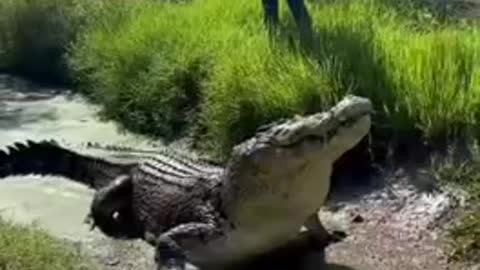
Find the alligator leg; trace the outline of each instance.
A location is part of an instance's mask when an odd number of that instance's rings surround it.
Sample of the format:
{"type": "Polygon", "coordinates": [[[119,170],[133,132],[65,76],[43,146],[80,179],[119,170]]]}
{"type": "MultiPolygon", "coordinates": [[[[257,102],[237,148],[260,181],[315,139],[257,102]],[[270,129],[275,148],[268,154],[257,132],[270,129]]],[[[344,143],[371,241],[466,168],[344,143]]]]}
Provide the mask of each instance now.
{"type": "Polygon", "coordinates": [[[311,241],[313,247],[321,249],[325,248],[328,244],[338,242],[342,240],[346,237],[345,233],[341,231],[328,232],[321,222],[316,212],[309,216],[304,225],[308,230],[300,233],[302,235],[308,237],[311,241]]]}
{"type": "Polygon", "coordinates": [[[178,243],[184,240],[188,240],[193,239],[205,242],[216,236],[221,236],[222,233],[217,224],[215,216],[209,207],[197,207],[198,211],[197,213],[201,213],[200,222],[193,222],[181,224],[161,234],[155,241],[156,250],[155,251],[155,260],[158,270],[197,270],[198,268],[189,262],[184,252],[178,243]]]}

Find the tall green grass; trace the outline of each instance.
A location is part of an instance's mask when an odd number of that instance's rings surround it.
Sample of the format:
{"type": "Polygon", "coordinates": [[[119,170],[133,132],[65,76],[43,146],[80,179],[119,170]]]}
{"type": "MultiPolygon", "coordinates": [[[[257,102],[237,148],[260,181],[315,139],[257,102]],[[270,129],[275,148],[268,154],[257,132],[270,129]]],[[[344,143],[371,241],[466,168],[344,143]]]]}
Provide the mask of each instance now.
{"type": "Polygon", "coordinates": [[[316,111],[330,104],[336,90],[335,82],[329,78],[315,59],[308,59],[290,49],[284,41],[272,42],[263,28],[259,3],[246,1],[230,3],[227,9],[222,1],[195,1],[187,5],[164,4],[145,1],[139,3],[123,21],[120,26],[107,25],[91,27],[83,35],[81,40],[73,46],[70,63],[84,89],[102,104],[106,104],[104,113],[109,117],[121,120],[130,128],[172,139],[186,128],[196,131],[203,144],[212,147],[218,152],[228,152],[233,144],[252,134],[257,126],[280,117],[316,111]]]}
{"type": "Polygon", "coordinates": [[[102,1],[90,0],[1,0],[0,5],[0,70],[22,74],[40,80],[65,83],[69,78],[68,68],[64,56],[67,46],[74,40],[82,25],[93,15],[91,11],[97,10],[102,1]]]}
{"type": "Polygon", "coordinates": [[[442,140],[467,133],[479,133],[476,127],[479,117],[479,58],[480,38],[478,27],[439,22],[425,15],[423,11],[412,11],[411,1],[372,0],[308,1],[315,33],[311,51],[307,53],[298,48],[296,30],[289,13],[283,5],[281,32],[270,38],[263,27],[260,1],[236,1],[227,5],[220,0],[198,0],[180,4],[169,1],[138,0],[134,1],[72,0],[5,0],[0,4],[0,66],[25,73],[63,77],[70,72],[76,85],[104,107],[103,116],[122,122],[129,129],[170,139],[186,134],[194,136],[199,144],[221,154],[228,153],[233,145],[252,134],[258,126],[276,119],[325,109],[348,92],[366,96],[372,99],[377,111],[374,129],[374,138],[399,141],[442,140]]]}
{"type": "Polygon", "coordinates": [[[317,8],[314,13],[315,21],[320,37],[321,46],[325,47],[326,54],[336,58],[340,67],[334,68],[343,80],[353,84],[354,91],[372,98],[375,102],[378,110],[384,109],[386,121],[396,135],[406,137],[420,131],[425,137],[430,139],[461,134],[465,129],[475,124],[478,118],[479,69],[478,62],[480,43],[477,27],[460,28],[456,25],[439,25],[433,21],[427,21],[419,25],[417,21],[412,21],[410,16],[377,1],[360,1],[355,3],[339,4],[317,8]]]}
{"type": "MultiPolygon", "coordinates": [[[[263,26],[260,4],[254,1],[238,1],[227,5],[217,0],[203,0],[184,5],[146,1],[139,1],[116,23],[109,23],[108,16],[90,25],[71,51],[70,65],[83,87],[105,106],[105,116],[123,121],[129,128],[171,138],[188,128],[195,130],[202,145],[212,146],[217,152],[228,152],[232,145],[251,135],[259,125],[281,117],[321,110],[348,92],[371,97],[378,112],[375,130],[391,135],[399,140],[437,139],[465,133],[475,126],[479,117],[479,59],[480,37],[476,27],[462,27],[430,21],[414,20],[415,16],[392,6],[388,1],[374,0],[352,1],[330,1],[309,5],[315,29],[314,51],[306,55],[294,45],[295,31],[287,10],[283,9],[284,31],[275,39],[269,38],[263,26]]],[[[115,14],[116,6],[111,6],[111,14],[115,14]]]]}

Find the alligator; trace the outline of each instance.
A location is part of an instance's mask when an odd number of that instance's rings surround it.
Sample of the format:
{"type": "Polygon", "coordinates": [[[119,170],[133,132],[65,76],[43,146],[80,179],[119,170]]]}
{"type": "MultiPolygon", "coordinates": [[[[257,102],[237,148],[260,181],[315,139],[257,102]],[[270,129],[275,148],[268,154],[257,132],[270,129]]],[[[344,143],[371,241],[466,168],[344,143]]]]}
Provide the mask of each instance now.
{"type": "Polygon", "coordinates": [[[264,254],[295,240],[306,236],[320,248],[333,241],[339,241],[339,236],[326,230],[316,215],[329,193],[333,163],[345,153],[356,145],[370,132],[372,105],[368,99],[348,94],[328,111],[302,116],[296,116],[259,127],[255,135],[234,147],[225,167],[170,150],[160,151],[156,154],[146,154],[137,160],[121,162],[79,153],[51,141],[19,143],[7,147],[8,151],[0,151],[0,177],[29,174],[58,175],[83,183],[97,190],[93,198],[89,215],[92,221],[92,227],[97,227],[108,236],[119,239],[141,238],[155,247],[155,261],[158,269],[222,269],[253,257],[264,254]]]}

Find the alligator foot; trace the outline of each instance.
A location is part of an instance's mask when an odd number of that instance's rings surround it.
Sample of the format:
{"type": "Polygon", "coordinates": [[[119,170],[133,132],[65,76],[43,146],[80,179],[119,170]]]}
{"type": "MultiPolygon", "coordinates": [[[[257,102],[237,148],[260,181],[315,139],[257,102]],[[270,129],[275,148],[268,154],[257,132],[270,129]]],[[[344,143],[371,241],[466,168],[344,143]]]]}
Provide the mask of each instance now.
{"type": "Polygon", "coordinates": [[[204,243],[208,240],[223,234],[215,220],[215,215],[210,208],[199,206],[196,211],[204,222],[198,222],[186,223],[178,225],[161,234],[158,238],[153,238],[153,234],[149,233],[145,234],[145,238],[150,244],[154,244],[156,248],[155,253],[155,261],[157,265],[157,270],[198,270],[198,268],[189,262],[185,253],[181,246],[178,243],[183,240],[196,240],[204,243]]]}
{"type": "Polygon", "coordinates": [[[189,269],[194,270],[198,270],[198,268],[190,264],[181,248],[176,244],[174,240],[167,236],[162,236],[157,239],[155,257],[155,261],[157,265],[157,270],[185,270],[189,269]]]}
{"type": "Polygon", "coordinates": [[[90,226],[89,230],[92,231],[96,228],[96,224],[92,214],[90,211],[84,218],[83,223],[90,226]]]}
{"type": "Polygon", "coordinates": [[[327,247],[328,245],[339,242],[343,240],[347,237],[346,233],[342,231],[336,231],[328,232],[323,225],[319,219],[316,213],[310,216],[306,221],[305,226],[308,230],[301,233],[307,234],[310,241],[310,245],[315,249],[319,249],[321,250],[327,247]]]}
{"type": "Polygon", "coordinates": [[[157,269],[166,270],[199,270],[199,268],[189,263],[187,263],[183,266],[180,266],[176,264],[165,265],[165,266],[159,268],[157,269]]]}

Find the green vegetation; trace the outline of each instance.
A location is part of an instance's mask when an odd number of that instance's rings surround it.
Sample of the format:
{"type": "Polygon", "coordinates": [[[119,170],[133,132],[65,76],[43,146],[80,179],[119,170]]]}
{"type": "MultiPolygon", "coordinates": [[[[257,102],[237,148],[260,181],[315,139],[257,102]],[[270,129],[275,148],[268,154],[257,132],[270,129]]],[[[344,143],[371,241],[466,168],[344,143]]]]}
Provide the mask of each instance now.
{"type": "MultiPolygon", "coordinates": [[[[374,0],[354,1],[334,1],[320,5],[310,4],[316,34],[315,50],[307,56],[294,48],[288,38],[293,31],[292,22],[288,20],[276,41],[271,43],[262,24],[262,15],[259,4],[254,1],[238,1],[229,5],[228,10],[219,0],[206,0],[184,5],[138,1],[126,12],[122,10],[122,20],[113,20],[120,12],[113,7],[99,20],[88,26],[71,50],[70,65],[81,87],[105,107],[105,116],[119,120],[131,129],[171,138],[187,127],[203,146],[213,147],[216,153],[228,153],[232,145],[249,136],[260,125],[281,117],[321,110],[346,93],[351,92],[367,96],[373,100],[378,111],[376,135],[387,135],[400,141],[427,139],[433,141],[461,134],[475,126],[479,116],[479,60],[480,36],[476,27],[434,23],[434,19],[419,23],[420,19],[413,19],[416,15],[390,6],[387,1],[374,0]]],[[[286,19],[289,13],[284,9],[286,19]]]]}
{"type": "MultiPolygon", "coordinates": [[[[451,238],[452,238],[451,245],[452,249],[451,258],[461,262],[479,263],[480,261],[480,210],[477,205],[477,208],[468,210],[462,213],[458,223],[450,230],[451,238]]],[[[480,185],[477,184],[476,187],[477,191],[480,187],[480,185]]]]}
{"type": "Polygon", "coordinates": [[[331,1],[309,4],[316,34],[312,50],[308,55],[297,49],[293,24],[288,12],[283,10],[284,23],[277,38],[270,39],[262,25],[262,14],[259,3],[252,1],[238,1],[227,6],[220,0],[193,1],[187,4],[147,0],[112,2],[108,1],[47,0],[2,1],[0,12],[1,16],[0,61],[4,67],[19,71],[48,72],[53,76],[64,77],[70,72],[78,88],[104,106],[103,116],[122,122],[127,128],[169,139],[186,133],[194,136],[201,146],[219,154],[227,154],[234,144],[251,135],[258,126],[278,118],[321,110],[348,92],[368,96],[374,101],[378,112],[374,134],[378,141],[388,137],[389,141],[408,142],[426,139],[433,142],[468,133],[477,135],[476,124],[479,118],[480,38],[478,27],[438,22],[434,17],[425,20],[424,11],[411,11],[387,0],[331,1]]]}
{"type": "Polygon", "coordinates": [[[449,149],[448,153],[434,159],[432,163],[432,168],[427,171],[428,175],[438,182],[455,187],[460,187],[469,192],[467,200],[468,207],[464,209],[460,209],[459,218],[450,226],[449,230],[450,238],[451,258],[456,260],[476,263],[480,263],[480,210],[479,206],[480,198],[480,149],[478,143],[476,142],[468,146],[468,150],[463,152],[457,148],[453,147],[449,149]]]}
{"type": "Polygon", "coordinates": [[[43,231],[35,227],[14,225],[12,223],[0,220],[0,269],[5,270],[90,270],[94,268],[89,265],[87,260],[79,255],[72,247],[53,238],[43,231]]]}
{"type": "Polygon", "coordinates": [[[68,70],[65,61],[65,54],[66,48],[74,39],[76,34],[80,32],[80,27],[86,24],[92,13],[101,3],[95,0],[1,0],[0,5],[0,69],[29,76],[39,80],[45,80],[64,83],[68,80],[68,70]]]}
{"type": "MultiPolygon", "coordinates": [[[[129,129],[169,139],[185,134],[192,136],[200,147],[220,156],[226,156],[234,144],[251,135],[258,126],[282,117],[322,110],[349,92],[370,97],[376,108],[372,142],[377,145],[418,142],[443,143],[452,138],[479,137],[480,103],[480,35],[478,26],[460,22],[440,21],[424,10],[412,9],[409,1],[361,0],[308,1],[315,33],[313,50],[305,54],[296,43],[296,33],[289,13],[284,7],[281,30],[273,39],[268,36],[262,24],[262,14],[259,1],[246,1],[201,0],[178,5],[172,1],[144,0],[1,0],[0,5],[0,69],[62,79],[71,77],[77,88],[103,106],[103,117],[120,121],[129,129]]],[[[463,185],[479,186],[480,181],[474,169],[460,178],[451,170],[440,170],[442,179],[463,179],[463,185]]],[[[467,216],[463,226],[479,221],[478,210],[467,216]]],[[[478,232],[469,231],[474,237],[478,248],[478,232]]],[[[455,237],[462,241],[461,225],[455,237]]],[[[476,167],[470,164],[462,169],[476,167]]]]}

